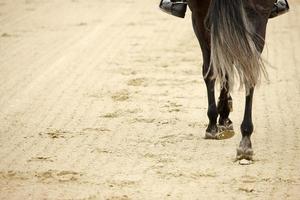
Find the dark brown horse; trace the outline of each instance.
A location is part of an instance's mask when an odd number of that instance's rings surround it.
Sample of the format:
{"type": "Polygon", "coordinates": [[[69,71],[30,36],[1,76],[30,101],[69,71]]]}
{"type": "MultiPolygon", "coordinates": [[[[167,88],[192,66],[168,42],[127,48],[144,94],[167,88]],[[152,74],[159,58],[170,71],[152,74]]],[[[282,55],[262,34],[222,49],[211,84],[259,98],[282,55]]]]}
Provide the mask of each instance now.
{"type": "Polygon", "coordinates": [[[264,66],[262,61],[260,55],[264,47],[264,41],[268,19],[275,0],[189,0],[189,6],[192,12],[192,18],[194,30],[201,46],[203,57],[203,75],[205,80],[208,96],[208,112],[209,124],[206,131],[206,138],[211,139],[220,139],[225,135],[220,135],[220,128],[232,130],[232,123],[229,118],[229,114],[231,109],[231,99],[230,92],[232,89],[235,77],[239,79],[241,84],[245,87],[246,93],[246,101],[244,117],[241,127],[242,138],[237,153],[237,159],[243,159],[252,160],[253,154],[252,146],[250,138],[254,128],[252,120],[252,105],[254,89],[262,74],[265,73],[264,66]],[[218,106],[216,103],[215,96],[215,84],[216,80],[220,82],[221,89],[218,106]]]}

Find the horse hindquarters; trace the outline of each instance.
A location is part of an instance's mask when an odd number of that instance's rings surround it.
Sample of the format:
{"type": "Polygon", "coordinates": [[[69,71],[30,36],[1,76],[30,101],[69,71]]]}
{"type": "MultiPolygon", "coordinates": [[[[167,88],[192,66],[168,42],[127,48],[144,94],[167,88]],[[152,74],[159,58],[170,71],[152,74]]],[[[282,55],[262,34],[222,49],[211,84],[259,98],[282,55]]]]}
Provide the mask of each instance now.
{"type": "Polygon", "coordinates": [[[261,72],[265,72],[263,63],[260,56],[260,52],[256,49],[256,44],[263,43],[263,39],[257,36],[255,28],[249,19],[245,10],[244,0],[212,0],[208,15],[208,28],[210,29],[211,37],[211,61],[214,77],[219,79],[221,86],[229,85],[229,90],[233,89],[235,73],[237,71],[241,86],[245,85],[247,91],[255,86],[260,78],[261,72]],[[226,75],[228,75],[228,80],[226,79],[226,75]]]}
{"type": "Polygon", "coordinates": [[[212,0],[208,15],[208,25],[210,29],[211,37],[211,65],[213,69],[213,76],[219,79],[221,86],[229,85],[229,91],[233,88],[235,72],[237,72],[241,86],[244,85],[247,92],[244,118],[241,126],[242,138],[237,154],[237,159],[252,159],[253,152],[250,138],[254,128],[252,120],[252,105],[254,89],[262,74],[266,72],[260,55],[264,45],[264,39],[267,19],[267,15],[264,16],[255,10],[256,5],[265,4],[262,10],[269,9],[268,5],[272,2],[263,3],[258,0],[254,2],[243,0],[212,0]],[[252,10],[254,12],[246,13],[245,9],[246,7],[248,12],[252,10]],[[252,21],[248,18],[251,17],[252,21]]]}

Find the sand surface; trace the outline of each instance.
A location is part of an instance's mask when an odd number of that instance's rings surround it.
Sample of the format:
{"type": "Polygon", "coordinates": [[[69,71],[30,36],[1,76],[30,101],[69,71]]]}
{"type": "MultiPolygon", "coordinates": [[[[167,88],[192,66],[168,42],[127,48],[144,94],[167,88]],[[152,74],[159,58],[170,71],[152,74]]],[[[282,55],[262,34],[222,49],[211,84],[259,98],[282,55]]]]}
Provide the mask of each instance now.
{"type": "Polygon", "coordinates": [[[209,141],[203,139],[207,122],[206,111],[207,106],[205,86],[201,74],[201,52],[193,32],[189,15],[184,21],[167,15],[157,9],[158,0],[0,0],[0,199],[37,199],[84,200],[105,199],[109,200],[152,199],[271,199],[300,199],[300,80],[300,1],[290,1],[292,10],[289,14],[271,20],[268,26],[267,41],[264,57],[274,67],[268,66],[270,81],[264,81],[255,93],[254,112],[255,131],[252,138],[256,155],[254,165],[242,166],[234,162],[236,150],[241,137],[238,130],[242,119],[244,107],[244,91],[234,90],[234,111],[231,115],[237,133],[234,138],[224,141],[209,141]]]}

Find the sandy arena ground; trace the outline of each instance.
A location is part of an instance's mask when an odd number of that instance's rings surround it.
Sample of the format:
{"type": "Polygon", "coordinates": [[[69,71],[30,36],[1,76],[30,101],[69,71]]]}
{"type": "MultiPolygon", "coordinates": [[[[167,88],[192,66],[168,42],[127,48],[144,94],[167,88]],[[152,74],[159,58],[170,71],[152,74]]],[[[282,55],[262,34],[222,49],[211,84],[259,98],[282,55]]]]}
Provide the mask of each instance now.
{"type": "Polygon", "coordinates": [[[242,119],[244,107],[244,91],[234,90],[234,111],[231,116],[235,124],[236,137],[225,141],[209,141],[203,139],[207,122],[206,111],[207,106],[205,86],[201,74],[201,52],[193,33],[189,16],[184,21],[167,15],[157,10],[158,0],[0,0],[0,194],[0,200],[27,199],[93,200],[98,199],[117,200],[140,199],[152,200],[157,199],[197,199],[201,200],[212,199],[285,199],[296,200],[300,199],[300,44],[300,0],[290,0],[292,10],[289,14],[270,20],[267,36],[267,46],[263,55],[269,63],[269,81],[264,81],[255,94],[254,113],[255,133],[252,137],[256,154],[254,165],[242,166],[234,162],[236,150],[241,137],[238,130],[242,119]]]}

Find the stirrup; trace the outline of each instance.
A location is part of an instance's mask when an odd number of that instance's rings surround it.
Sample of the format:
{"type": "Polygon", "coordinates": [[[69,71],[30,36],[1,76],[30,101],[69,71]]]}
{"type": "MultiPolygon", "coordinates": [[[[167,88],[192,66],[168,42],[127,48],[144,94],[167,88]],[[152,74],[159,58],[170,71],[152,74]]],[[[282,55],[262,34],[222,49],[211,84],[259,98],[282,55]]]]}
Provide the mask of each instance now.
{"type": "Polygon", "coordinates": [[[289,5],[287,1],[288,0],[278,0],[274,5],[270,15],[269,18],[273,18],[286,13],[289,11],[289,5]]]}
{"type": "Polygon", "coordinates": [[[162,11],[168,14],[182,18],[184,19],[187,8],[187,4],[186,0],[161,0],[159,7],[162,11]]]}

